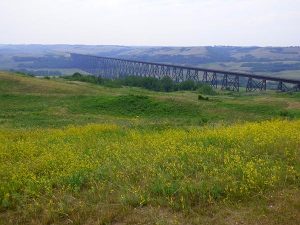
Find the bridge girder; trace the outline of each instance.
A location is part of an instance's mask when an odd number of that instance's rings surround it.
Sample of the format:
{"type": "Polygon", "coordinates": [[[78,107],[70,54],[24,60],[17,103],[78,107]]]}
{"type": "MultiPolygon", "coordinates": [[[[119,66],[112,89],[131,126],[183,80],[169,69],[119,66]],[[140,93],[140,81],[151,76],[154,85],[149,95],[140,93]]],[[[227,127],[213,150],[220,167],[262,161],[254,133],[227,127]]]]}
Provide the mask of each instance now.
{"type": "Polygon", "coordinates": [[[248,80],[247,84],[246,89],[247,92],[251,92],[259,90],[260,91],[265,91],[267,87],[266,79],[262,79],[262,80],[255,79],[251,77],[249,77],[248,80]]]}
{"type": "Polygon", "coordinates": [[[188,80],[205,83],[217,89],[219,81],[221,82],[221,89],[235,91],[239,91],[241,83],[239,78],[248,79],[247,82],[246,91],[261,91],[267,89],[267,81],[278,82],[277,90],[284,91],[292,90],[295,91],[300,91],[300,80],[287,79],[275,77],[269,77],[261,75],[257,75],[244,73],[207,69],[176,65],[129,60],[94,56],[70,53],[74,66],[93,75],[108,78],[115,78],[133,75],[147,77],[154,77],[160,79],[167,76],[176,82],[182,82],[188,80]],[[294,84],[294,87],[290,88],[284,84],[294,84]]]}

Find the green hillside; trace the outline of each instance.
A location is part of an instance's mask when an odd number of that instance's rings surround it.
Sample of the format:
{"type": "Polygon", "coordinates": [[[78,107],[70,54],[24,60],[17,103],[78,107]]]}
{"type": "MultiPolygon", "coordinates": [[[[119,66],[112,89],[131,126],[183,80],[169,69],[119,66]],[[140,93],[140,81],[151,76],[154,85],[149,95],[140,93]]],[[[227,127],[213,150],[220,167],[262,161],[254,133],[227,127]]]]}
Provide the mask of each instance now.
{"type": "Polygon", "coordinates": [[[57,78],[46,79],[5,72],[0,72],[0,224],[196,224],[245,224],[249,225],[260,224],[272,225],[277,224],[294,225],[300,222],[300,181],[300,160],[299,156],[300,138],[300,93],[277,93],[272,91],[249,93],[244,92],[238,93],[217,91],[215,96],[204,95],[208,100],[198,99],[199,91],[155,92],[140,88],[126,87],[111,88],[99,85],[57,78]]]}
{"type": "Polygon", "coordinates": [[[225,93],[215,96],[209,96],[210,101],[198,101],[198,92],[180,92],[168,93],[147,91],[143,89],[126,87],[118,88],[110,88],[97,85],[73,81],[67,81],[59,79],[49,80],[0,72],[0,119],[1,127],[13,128],[50,127],[62,127],[71,124],[79,124],[113,122],[126,125],[131,124],[145,126],[196,126],[213,123],[228,123],[244,121],[252,121],[286,117],[291,118],[300,118],[299,94],[281,94],[272,92],[262,93],[225,93]]]}

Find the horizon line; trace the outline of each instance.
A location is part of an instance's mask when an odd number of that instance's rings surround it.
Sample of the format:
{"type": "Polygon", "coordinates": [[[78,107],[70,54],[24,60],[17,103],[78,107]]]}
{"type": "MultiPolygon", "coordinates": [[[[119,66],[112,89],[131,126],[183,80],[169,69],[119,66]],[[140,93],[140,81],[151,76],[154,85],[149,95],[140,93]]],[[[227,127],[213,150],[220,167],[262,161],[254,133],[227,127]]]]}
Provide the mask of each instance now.
{"type": "Polygon", "coordinates": [[[80,43],[76,44],[58,43],[49,43],[45,44],[39,43],[12,43],[14,44],[8,43],[0,43],[0,47],[1,45],[12,46],[28,46],[32,45],[39,46],[50,46],[57,45],[64,46],[62,45],[75,46],[108,46],[127,47],[172,47],[176,48],[183,47],[246,47],[244,48],[251,47],[265,48],[272,47],[287,47],[285,48],[292,47],[300,47],[300,45],[221,45],[223,44],[217,45],[134,45],[114,44],[84,44],[80,43]]]}

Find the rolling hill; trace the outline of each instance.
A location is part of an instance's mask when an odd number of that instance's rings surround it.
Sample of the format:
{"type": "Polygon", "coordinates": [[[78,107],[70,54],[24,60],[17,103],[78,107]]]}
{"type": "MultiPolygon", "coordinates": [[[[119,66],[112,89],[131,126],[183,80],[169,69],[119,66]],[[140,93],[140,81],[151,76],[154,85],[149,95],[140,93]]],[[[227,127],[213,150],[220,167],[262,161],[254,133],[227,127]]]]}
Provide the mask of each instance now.
{"type": "Polygon", "coordinates": [[[276,93],[271,91],[259,93],[243,93],[219,92],[205,100],[198,99],[199,91],[155,92],[139,88],[125,87],[114,88],[59,78],[46,79],[5,72],[0,73],[0,224],[196,224],[243,224],[252,225],[262,223],[268,225],[278,224],[293,225],[299,223],[299,146],[300,116],[299,93],[276,93]]]}
{"type": "Polygon", "coordinates": [[[103,56],[132,59],[155,62],[161,62],[177,64],[199,66],[203,67],[237,71],[244,71],[294,78],[300,77],[300,47],[233,47],[229,46],[199,47],[143,47],[121,46],[99,46],[77,45],[0,45],[0,69],[26,71],[40,75],[52,75],[69,74],[73,73],[77,70],[69,65],[67,52],[72,52],[103,56]]]}

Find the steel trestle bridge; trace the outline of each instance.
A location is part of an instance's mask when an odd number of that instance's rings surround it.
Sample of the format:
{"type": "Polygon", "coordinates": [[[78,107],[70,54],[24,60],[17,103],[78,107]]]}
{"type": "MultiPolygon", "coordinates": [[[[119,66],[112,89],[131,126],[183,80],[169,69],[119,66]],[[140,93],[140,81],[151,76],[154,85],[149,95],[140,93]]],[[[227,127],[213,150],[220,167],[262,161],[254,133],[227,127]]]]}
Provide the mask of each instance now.
{"type": "Polygon", "coordinates": [[[131,60],[87,55],[74,53],[70,53],[71,59],[74,67],[82,70],[96,76],[113,79],[133,75],[131,76],[154,77],[160,79],[167,76],[176,82],[182,82],[188,80],[205,83],[215,88],[219,87],[223,90],[239,91],[241,86],[245,86],[247,92],[256,91],[263,91],[270,87],[281,91],[300,91],[300,80],[295,79],[283,78],[240,72],[232,72],[228,71],[202,68],[196,67],[159,63],[131,60]]]}

